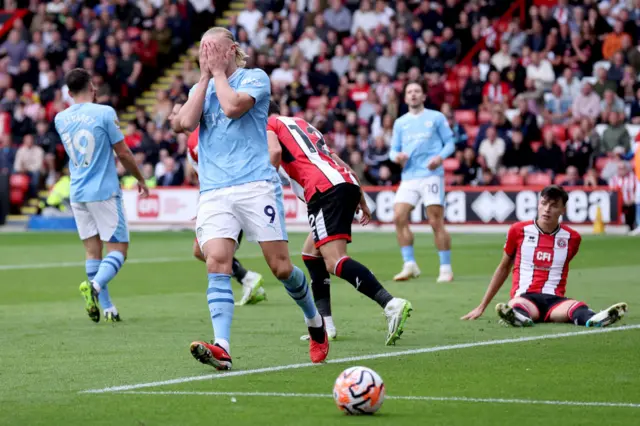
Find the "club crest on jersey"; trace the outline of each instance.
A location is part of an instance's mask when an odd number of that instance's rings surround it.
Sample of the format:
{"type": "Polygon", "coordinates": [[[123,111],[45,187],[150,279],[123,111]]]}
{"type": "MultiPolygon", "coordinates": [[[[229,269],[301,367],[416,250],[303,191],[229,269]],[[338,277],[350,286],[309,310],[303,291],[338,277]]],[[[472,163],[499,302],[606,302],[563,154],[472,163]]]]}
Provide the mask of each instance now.
{"type": "Polygon", "coordinates": [[[568,244],[568,243],[567,239],[563,238],[559,238],[556,240],[556,244],[558,248],[566,248],[568,244]]]}

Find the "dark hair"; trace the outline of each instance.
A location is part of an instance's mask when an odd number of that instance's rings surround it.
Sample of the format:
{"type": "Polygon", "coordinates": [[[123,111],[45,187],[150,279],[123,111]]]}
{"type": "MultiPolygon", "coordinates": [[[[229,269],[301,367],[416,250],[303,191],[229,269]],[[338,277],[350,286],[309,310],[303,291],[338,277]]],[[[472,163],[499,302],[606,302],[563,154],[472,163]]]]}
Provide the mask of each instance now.
{"type": "Polygon", "coordinates": [[[272,100],[273,101],[270,101],[268,112],[268,115],[277,114],[275,115],[280,115],[280,108],[278,104],[272,100]]]}
{"type": "Polygon", "coordinates": [[[566,206],[569,197],[567,192],[561,187],[557,185],[549,185],[542,190],[540,194],[541,197],[553,201],[558,200],[562,201],[563,206],[566,206]]]}
{"type": "Polygon", "coordinates": [[[421,81],[409,81],[404,85],[403,92],[402,90],[403,95],[406,95],[407,88],[412,84],[417,84],[421,89],[423,93],[424,94],[428,93],[427,92],[425,88],[424,83],[421,81]]]}
{"type": "Polygon", "coordinates": [[[82,68],[75,68],[68,72],[65,77],[65,82],[68,87],[70,93],[77,94],[82,92],[88,89],[91,81],[91,74],[86,70],[82,68]]]}

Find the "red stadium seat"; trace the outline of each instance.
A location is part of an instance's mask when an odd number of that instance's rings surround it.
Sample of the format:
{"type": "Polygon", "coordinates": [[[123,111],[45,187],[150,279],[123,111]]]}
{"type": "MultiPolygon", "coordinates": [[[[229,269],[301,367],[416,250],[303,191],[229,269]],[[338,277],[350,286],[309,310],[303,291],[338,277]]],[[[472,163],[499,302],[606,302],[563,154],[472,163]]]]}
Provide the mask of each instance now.
{"type": "Polygon", "coordinates": [[[478,121],[480,124],[484,124],[490,122],[491,120],[492,115],[491,112],[487,111],[480,111],[478,114],[478,121]]]}
{"type": "Polygon", "coordinates": [[[500,181],[501,185],[508,186],[521,186],[525,183],[523,177],[517,174],[504,174],[500,179],[500,181]]]}
{"type": "Polygon", "coordinates": [[[30,180],[29,176],[22,174],[17,173],[10,176],[10,188],[24,192],[28,190],[30,180]]]}
{"type": "Polygon", "coordinates": [[[595,163],[595,167],[598,172],[601,172],[602,170],[609,161],[609,158],[605,157],[600,157],[596,159],[595,163]]]}
{"type": "Polygon", "coordinates": [[[456,80],[446,80],[444,83],[444,87],[446,92],[449,93],[457,93],[461,90],[460,89],[456,80]]]}
{"type": "Polygon", "coordinates": [[[479,131],[479,126],[464,126],[466,132],[468,137],[468,142],[469,146],[473,146],[476,137],[479,131]]]}
{"type": "Polygon", "coordinates": [[[454,114],[455,119],[459,124],[463,126],[472,125],[472,126],[477,124],[476,113],[474,110],[457,110],[454,114]]]}
{"type": "Polygon", "coordinates": [[[560,125],[548,125],[543,128],[543,133],[549,129],[553,132],[555,139],[556,142],[564,141],[567,139],[566,132],[567,134],[566,129],[564,126],[560,125]]]}
{"type": "Polygon", "coordinates": [[[567,179],[567,175],[565,174],[557,174],[554,179],[554,184],[559,185],[560,185],[567,179]]]}
{"type": "Polygon", "coordinates": [[[549,185],[553,182],[551,176],[545,173],[531,173],[526,176],[526,185],[545,186],[549,185]]]}
{"type": "Polygon", "coordinates": [[[449,172],[453,172],[459,168],[460,164],[459,160],[455,158],[448,158],[444,160],[443,164],[445,172],[445,173],[449,172]]]}
{"type": "Polygon", "coordinates": [[[11,190],[10,191],[10,204],[14,206],[19,206],[23,205],[25,196],[25,192],[19,190],[13,189],[11,190]]]}
{"type": "Polygon", "coordinates": [[[459,78],[463,78],[465,79],[469,77],[470,75],[471,70],[470,66],[466,65],[459,65],[454,68],[454,70],[459,78]]]}
{"type": "Polygon", "coordinates": [[[542,144],[542,142],[538,141],[534,141],[532,142],[531,143],[531,148],[534,153],[538,151],[538,150],[542,144]]]}

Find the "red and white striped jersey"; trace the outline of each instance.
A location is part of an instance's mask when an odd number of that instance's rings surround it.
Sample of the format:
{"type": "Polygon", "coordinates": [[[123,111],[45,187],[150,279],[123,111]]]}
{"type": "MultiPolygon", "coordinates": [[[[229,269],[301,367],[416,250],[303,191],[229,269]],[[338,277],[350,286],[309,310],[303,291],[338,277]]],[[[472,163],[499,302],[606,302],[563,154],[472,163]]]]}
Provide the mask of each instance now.
{"type": "Polygon", "coordinates": [[[187,143],[187,158],[189,162],[198,175],[198,153],[199,131],[199,126],[189,135],[187,143]]]}
{"type": "Polygon", "coordinates": [[[620,176],[616,175],[612,177],[609,181],[609,185],[612,190],[620,190],[622,194],[623,202],[625,204],[632,204],[635,202],[636,186],[636,176],[630,171],[626,176],[620,176]]]}
{"type": "Polygon", "coordinates": [[[275,133],[279,139],[282,150],[282,166],[290,178],[304,188],[305,201],[309,202],[317,192],[325,192],[335,186],[344,183],[358,184],[356,178],[345,168],[341,166],[334,161],[321,133],[303,119],[280,116],[272,116],[268,118],[267,130],[275,133]]]}
{"type": "Polygon", "coordinates": [[[557,230],[550,234],[546,234],[536,225],[535,221],[524,221],[512,225],[508,232],[504,252],[514,259],[512,281],[511,298],[526,293],[537,293],[564,296],[569,268],[569,263],[578,252],[581,240],[580,234],[568,226],[560,224],[557,230]]]}

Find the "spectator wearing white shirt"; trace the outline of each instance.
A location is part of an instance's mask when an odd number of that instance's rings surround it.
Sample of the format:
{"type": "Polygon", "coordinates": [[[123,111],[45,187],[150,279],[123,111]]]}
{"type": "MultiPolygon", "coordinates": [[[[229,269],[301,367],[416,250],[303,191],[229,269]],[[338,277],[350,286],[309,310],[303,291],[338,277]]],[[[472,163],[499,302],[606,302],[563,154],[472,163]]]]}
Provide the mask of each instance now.
{"type": "Polygon", "coordinates": [[[377,20],[376,26],[381,25],[385,28],[389,26],[391,21],[395,14],[392,8],[388,6],[386,1],[380,0],[375,1],[375,9],[374,11],[376,15],[376,22],[377,20]]]}
{"type": "Polygon", "coordinates": [[[288,61],[283,60],[278,68],[274,69],[271,75],[271,81],[274,86],[284,87],[290,84],[294,81],[294,75],[292,70],[288,61]]]}
{"type": "Polygon", "coordinates": [[[302,51],[304,56],[308,61],[312,61],[319,54],[322,41],[316,34],[314,27],[307,27],[299,42],[299,46],[302,51]]]}
{"type": "Polygon", "coordinates": [[[371,9],[371,4],[369,0],[363,0],[360,4],[360,8],[354,13],[352,21],[351,30],[351,34],[355,35],[358,29],[361,28],[368,34],[378,25],[378,22],[376,12],[371,9]]]}
{"type": "Polygon", "coordinates": [[[557,81],[561,88],[562,88],[562,92],[573,100],[578,96],[581,90],[581,85],[580,80],[574,74],[571,68],[568,67],[564,69],[563,74],[557,81]]]}
{"type": "Polygon", "coordinates": [[[552,66],[548,60],[543,58],[539,52],[532,52],[531,56],[532,58],[532,63],[526,67],[527,74],[527,78],[533,80],[535,85],[538,90],[549,90],[555,79],[555,74],[552,66]]]}
{"type": "Polygon", "coordinates": [[[238,24],[242,26],[247,32],[251,41],[254,37],[258,28],[258,22],[263,16],[261,12],[256,8],[253,0],[246,0],[246,9],[238,14],[238,24]]]}
{"type": "Polygon", "coordinates": [[[503,40],[500,45],[500,50],[494,54],[491,58],[491,64],[496,68],[498,72],[502,72],[502,70],[510,65],[512,60],[511,55],[509,51],[509,43],[505,40],[503,40]]]}
{"type": "Polygon", "coordinates": [[[496,172],[506,149],[506,144],[504,140],[497,136],[496,128],[492,126],[486,129],[486,138],[481,142],[478,153],[485,159],[485,166],[494,173],[496,172]]]}
{"type": "Polygon", "coordinates": [[[572,108],[571,108],[574,121],[579,121],[583,118],[588,118],[594,121],[597,119],[600,114],[600,97],[594,92],[591,83],[585,83],[582,87],[581,91],[573,100],[572,108]]]}

